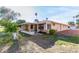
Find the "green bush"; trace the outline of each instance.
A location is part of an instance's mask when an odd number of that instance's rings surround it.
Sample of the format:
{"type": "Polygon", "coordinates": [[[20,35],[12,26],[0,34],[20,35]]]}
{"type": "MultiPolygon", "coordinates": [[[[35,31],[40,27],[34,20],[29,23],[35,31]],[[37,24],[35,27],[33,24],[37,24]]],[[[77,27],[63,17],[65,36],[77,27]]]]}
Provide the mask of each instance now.
{"type": "Polygon", "coordinates": [[[4,26],[4,31],[7,32],[16,32],[18,29],[18,24],[15,22],[11,22],[13,21],[2,19],[4,20],[0,20],[0,25],[3,26],[4,26]]]}
{"type": "Polygon", "coordinates": [[[13,41],[12,42],[12,37],[11,33],[0,33],[0,46],[4,45],[8,43],[12,43],[13,41]]]}
{"type": "Polygon", "coordinates": [[[50,36],[51,35],[55,35],[56,34],[56,30],[52,29],[50,30],[49,31],[50,36]]]}

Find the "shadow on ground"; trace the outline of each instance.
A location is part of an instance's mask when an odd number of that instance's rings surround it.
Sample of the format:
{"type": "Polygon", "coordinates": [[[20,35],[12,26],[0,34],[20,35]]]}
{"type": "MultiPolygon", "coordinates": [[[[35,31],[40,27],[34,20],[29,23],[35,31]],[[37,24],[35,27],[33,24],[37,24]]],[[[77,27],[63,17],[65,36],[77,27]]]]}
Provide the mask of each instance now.
{"type": "Polygon", "coordinates": [[[44,49],[50,48],[50,47],[54,46],[55,42],[55,40],[53,40],[50,38],[43,38],[43,36],[33,36],[35,37],[30,40],[35,43],[44,49]]]}
{"type": "Polygon", "coordinates": [[[41,47],[45,49],[49,48],[51,47],[54,46],[55,43],[55,40],[52,40],[51,38],[49,38],[48,37],[46,38],[44,37],[44,35],[35,35],[35,36],[32,36],[21,32],[20,33],[22,36],[26,37],[26,39],[31,41],[35,43],[41,47]],[[28,39],[27,39],[28,38],[28,39]]]}
{"type": "Polygon", "coordinates": [[[54,42],[50,40],[45,40],[39,39],[41,40],[32,40],[32,42],[36,43],[36,44],[45,49],[49,48],[53,46],[55,42],[54,42]]]}
{"type": "Polygon", "coordinates": [[[12,46],[6,51],[9,53],[17,53],[18,52],[20,48],[19,49],[19,44],[18,40],[14,40],[14,42],[12,46]]]}

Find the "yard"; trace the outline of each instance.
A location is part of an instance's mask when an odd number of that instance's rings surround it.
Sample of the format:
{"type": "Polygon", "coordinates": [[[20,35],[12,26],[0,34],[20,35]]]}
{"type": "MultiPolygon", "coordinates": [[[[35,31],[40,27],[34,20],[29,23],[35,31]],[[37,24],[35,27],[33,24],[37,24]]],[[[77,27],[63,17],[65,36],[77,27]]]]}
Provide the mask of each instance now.
{"type": "Polygon", "coordinates": [[[2,32],[0,32],[0,52],[10,52],[8,53],[14,52],[29,53],[43,53],[41,52],[48,53],[74,53],[74,52],[78,53],[79,51],[79,37],[78,36],[76,37],[77,36],[73,37],[59,36],[45,35],[46,34],[42,35],[37,35],[33,36],[24,34],[21,34],[22,38],[20,38],[17,40],[13,42],[12,40],[12,36],[10,34],[6,34],[2,32]]]}
{"type": "Polygon", "coordinates": [[[4,31],[4,28],[0,26],[0,32],[4,31]]]}
{"type": "Polygon", "coordinates": [[[0,32],[0,52],[5,52],[3,51],[10,47],[13,43],[11,34],[0,32]]]}
{"type": "Polygon", "coordinates": [[[78,54],[79,50],[79,37],[65,37],[61,36],[60,38],[60,36],[56,36],[56,38],[54,35],[54,37],[50,35],[41,35],[33,36],[29,36],[25,35],[25,39],[21,41],[21,46],[22,52],[46,52],[44,53],[51,52],[49,53],[53,52],[57,53],[55,52],[61,53],[59,52],[66,53],[64,52],[69,53],[67,52],[71,53],[74,52],[72,53],[77,52],[78,54]]]}

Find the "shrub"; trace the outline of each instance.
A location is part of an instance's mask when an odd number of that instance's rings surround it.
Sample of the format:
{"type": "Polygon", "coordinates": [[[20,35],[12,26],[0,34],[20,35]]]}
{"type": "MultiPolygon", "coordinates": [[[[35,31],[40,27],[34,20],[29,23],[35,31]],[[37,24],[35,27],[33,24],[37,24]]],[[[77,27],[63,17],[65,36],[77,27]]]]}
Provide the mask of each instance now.
{"type": "Polygon", "coordinates": [[[49,31],[50,36],[51,35],[55,35],[56,34],[56,30],[52,29],[50,30],[49,31]]]}
{"type": "Polygon", "coordinates": [[[13,41],[12,42],[12,37],[11,33],[0,33],[0,46],[2,46],[8,43],[12,43],[13,41]]]}
{"type": "Polygon", "coordinates": [[[9,20],[2,19],[4,20],[0,20],[0,25],[3,26],[4,26],[5,30],[4,28],[5,32],[16,32],[18,30],[18,26],[17,28],[18,24],[9,20]]]}

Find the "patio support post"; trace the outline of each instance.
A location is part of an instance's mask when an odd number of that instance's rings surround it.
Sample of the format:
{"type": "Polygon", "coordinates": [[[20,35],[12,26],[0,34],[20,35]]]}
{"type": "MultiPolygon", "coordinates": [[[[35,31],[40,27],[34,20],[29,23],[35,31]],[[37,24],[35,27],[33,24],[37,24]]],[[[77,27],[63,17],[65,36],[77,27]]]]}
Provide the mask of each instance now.
{"type": "Polygon", "coordinates": [[[38,24],[37,25],[37,33],[39,31],[38,24]]]}
{"type": "Polygon", "coordinates": [[[44,30],[47,30],[47,23],[45,23],[44,28],[44,30]]]}
{"type": "Polygon", "coordinates": [[[30,27],[30,23],[28,26],[29,33],[31,31],[30,27]]]}

